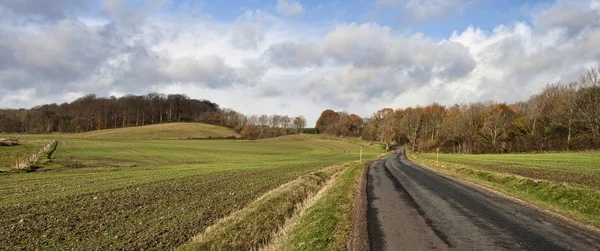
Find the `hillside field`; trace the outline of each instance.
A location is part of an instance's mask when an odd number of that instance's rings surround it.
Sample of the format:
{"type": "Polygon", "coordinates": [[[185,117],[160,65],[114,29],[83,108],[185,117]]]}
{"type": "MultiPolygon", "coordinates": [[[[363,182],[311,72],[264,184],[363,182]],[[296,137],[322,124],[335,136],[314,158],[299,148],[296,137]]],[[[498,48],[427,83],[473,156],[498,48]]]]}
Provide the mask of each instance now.
{"type": "MultiPolygon", "coordinates": [[[[51,135],[60,142],[50,161],[44,160],[41,168],[34,172],[14,172],[0,173],[0,246],[9,249],[56,249],[146,249],[152,247],[160,249],[172,249],[188,242],[190,238],[200,233],[219,219],[243,208],[263,194],[301,176],[313,173],[321,178],[318,171],[326,167],[358,160],[360,146],[364,146],[363,159],[372,158],[380,153],[378,148],[356,141],[335,139],[306,135],[287,136],[273,139],[253,141],[239,140],[139,140],[80,138],[93,133],[72,135],[51,135]]],[[[21,135],[29,140],[50,137],[42,135],[21,135]]],[[[112,138],[119,134],[112,132],[103,135],[112,138]]]]}
{"type": "Polygon", "coordinates": [[[201,123],[164,123],[151,125],[110,129],[93,131],[77,134],[74,136],[81,138],[114,139],[196,139],[219,138],[238,138],[241,136],[232,129],[220,126],[201,123]]]}

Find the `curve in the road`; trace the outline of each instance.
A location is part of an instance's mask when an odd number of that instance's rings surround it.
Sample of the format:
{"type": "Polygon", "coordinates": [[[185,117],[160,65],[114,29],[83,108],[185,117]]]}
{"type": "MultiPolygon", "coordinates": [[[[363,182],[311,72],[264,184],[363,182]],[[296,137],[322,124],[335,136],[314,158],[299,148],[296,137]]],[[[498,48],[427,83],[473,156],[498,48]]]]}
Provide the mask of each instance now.
{"type": "Polygon", "coordinates": [[[369,167],[367,178],[367,191],[368,207],[367,214],[370,245],[372,250],[444,250],[448,249],[469,250],[600,250],[600,237],[597,233],[580,227],[509,199],[474,187],[416,165],[408,160],[403,152],[399,152],[372,163],[369,167]]]}

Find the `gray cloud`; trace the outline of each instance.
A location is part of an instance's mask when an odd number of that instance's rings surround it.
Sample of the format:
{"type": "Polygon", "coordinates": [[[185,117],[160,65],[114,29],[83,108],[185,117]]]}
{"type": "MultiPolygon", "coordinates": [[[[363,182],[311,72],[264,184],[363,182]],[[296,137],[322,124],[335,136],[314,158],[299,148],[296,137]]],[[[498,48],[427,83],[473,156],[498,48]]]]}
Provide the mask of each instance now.
{"type": "MultiPolygon", "coordinates": [[[[365,24],[361,25],[352,24],[340,27],[327,34],[321,44],[314,44],[288,41],[271,45],[265,54],[272,64],[283,67],[304,67],[320,65],[326,61],[331,60],[339,64],[350,64],[363,67],[380,67],[392,65],[400,66],[423,65],[431,68],[436,67],[442,67],[446,69],[456,69],[454,76],[463,75],[472,69],[475,63],[466,47],[458,43],[450,42],[435,43],[428,39],[421,36],[405,37],[392,35],[389,28],[373,24],[365,24]]],[[[453,74],[446,74],[452,77],[453,74]]]]}
{"type": "MultiPolygon", "coordinates": [[[[219,55],[203,55],[195,57],[174,57],[167,52],[153,49],[155,40],[151,39],[147,41],[138,38],[139,33],[125,29],[121,29],[112,23],[101,25],[88,25],[76,19],[68,18],[45,24],[26,24],[25,28],[0,25],[0,93],[13,93],[30,88],[36,88],[34,94],[44,96],[70,92],[95,93],[99,95],[106,95],[114,91],[125,93],[137,93],[147,91],[153,86],[160,86],[172,83],[191,83],[210,88],[219,89],[228,88],[235,84],[251,85],[260,80],[266,71],[266,64],[258,60],[245,60],[241,67],[232,67],[219,55]]],[[[149,29],[146,34],[151,37],[153,29],[149,29]]]]}
{"type": "Polygon", "coordinates": [[[265,74],[268,72],[269,68],[268,63],[263,60],[259,59],[244,59],[242,62],[242,66],[235,69],[236,82],[245,85],[254,85],[259,84],[262,80],[265,74]]]}
{"type": "MultiPolygon", "coordinates": [[[[1,54],[9,54],[9,57],[2,57],[0,65],[4,65],[0,69],[1,75],[5,76],[15,72],[25,72],[28,76],[50,83],[54,82],[58,85],[63,85],[91,74],[106,60],[121,50],[120,39],[111,28],[106,26],[90,27],[71,19],[66,19],[56,23],[44,26],[33,32],[17,29],[0,28],[0,44],[4,44],[0,50],[1,54]]],[[[35,86],[36,82],[28,78],[22,78],[22,82],[12,82],[0,80],[1,85],[16,85],[13,87],[28,87],[35,86]]]]}
{"type": "Polygon", "coordinates": [[[258,97],[268,97],[266,98],[275,97],[280,97],[284,95],[285,95],[285,91],[281,88],[279,86],[273,85],[265,85],[258,88],[257,87],[257,91],[255,95],[258,97]]]}
{"type": "Polygon", "coordinates": [[[599,27],[600,13],[600,9],[595,9],[591,8],[591,2],[582,0],[573,0],[566,2],[560,2],[548,9],[543,11],[538,15],[534,19],[537,27],[544,30],[559,28],[566,29],[569,35],[577,35],[585,29],[590,27],[597,28],[599,27]]]}
{"type": "Polygon", "coordinates": [[[169,77],[175,81],[200,83],[208,87],[215,88],[221,88],[233,84],[235,79],[233,68],[227,65],[221,57],[214,55],[209,55],[199,58],[180,58],[173,61],[167,71],[169,77]]]}
{"type": "Polygon", "coordinates": [[[302,15],[304,12],[304,10],[300,2],[295,0],[278,0],[277,3],[276,8],[278,12],[286,16],[295,17],[302,15]]]}
{"type": "Polygon", "coordinates": [[[51,1],[43,0],[3,0],[0,4],[0,12],[6,15],[10,14],[15,15],[12,17],[18,17],[37,20],[42,19],[57,20],[65,17],[72,12],[76,12],[91,4],[92,0],[55,0],[51,1]]]}
{"type": "Polygon", "coordinates": [[[292,68],[308,67],[313,66],[321,65],[323,57],[322,52],[316,44],[297,42],[287,41],[282,43],[272,44],[267,50],[264,55],[267,60],[273,64],[281,67],[292,68]]]}
{"type": "Polygon", "coordinates": [[[338,27],[325,36],[324,40],[319,44],[302,43],[290,41],[274,44],[266,51],[265,56],[272,64],[285,68],[295,68],[318,67],[327,62],[327,66],[339,67],[334,81],[339,89],[345,93],[351,92],[368,99],[381,96],[394,97],[413,88],[428,85],[435,79],[446,81],[454,81],[467,75],[476,67],[476,63],[469,51],[466,47],[459,43],[448,41],[437,43],[421,36],[406,37],[393,35],[389,28],[373,24],[365,24],[361,25],[351,24],[338,27]]]}

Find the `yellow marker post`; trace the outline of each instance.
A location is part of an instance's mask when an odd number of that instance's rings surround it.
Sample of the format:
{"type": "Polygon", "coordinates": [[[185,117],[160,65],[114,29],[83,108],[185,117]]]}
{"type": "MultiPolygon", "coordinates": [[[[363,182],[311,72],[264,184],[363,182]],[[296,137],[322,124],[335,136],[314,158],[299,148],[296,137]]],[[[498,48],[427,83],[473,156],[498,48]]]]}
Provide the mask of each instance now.
{"type": "Polygon", "coordinates": [[[440,148],[437,148],[436,161],[436,165],[439,169],[439,154],[440,148]]]}
{"type": "Polygon", "coordinates": [[[361,145],[360,152],[359,163],[362,164],[362,152],[363,148],[361,145]]]}

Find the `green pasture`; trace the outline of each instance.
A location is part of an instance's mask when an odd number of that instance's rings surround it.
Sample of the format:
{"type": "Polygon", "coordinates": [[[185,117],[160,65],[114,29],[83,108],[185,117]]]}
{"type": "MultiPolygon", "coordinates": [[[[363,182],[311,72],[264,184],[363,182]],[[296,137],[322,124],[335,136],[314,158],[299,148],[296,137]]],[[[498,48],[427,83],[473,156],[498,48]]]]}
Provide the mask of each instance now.
{"type": "Polygon", "coordinates": [[[600,152],[591,152],[569,153],[502,154],[469,155],[455,154],[439,154],[439,165],[434,154],[409,154],[410,159],[448,174],[493,188],[543,208],[566,216],[580,222],[600,227],[600,152]]]}
{"type": "MultiPolygon", "coordinates": [[[[439,161],[442,162],[467,165],[490,171],[494,171],[513,174],[536,179],[545,179],[561,183],[563,182],[575,185],[580,185],[589,187],[600,188],[600,152],[596,151],[588,152],[556,153],[485,154],[478,155],[460,154],[439,154],[439,161]]],[[[418,154],[418,157],[432,161],[436,160],[436,154],[418,154]]]]}

